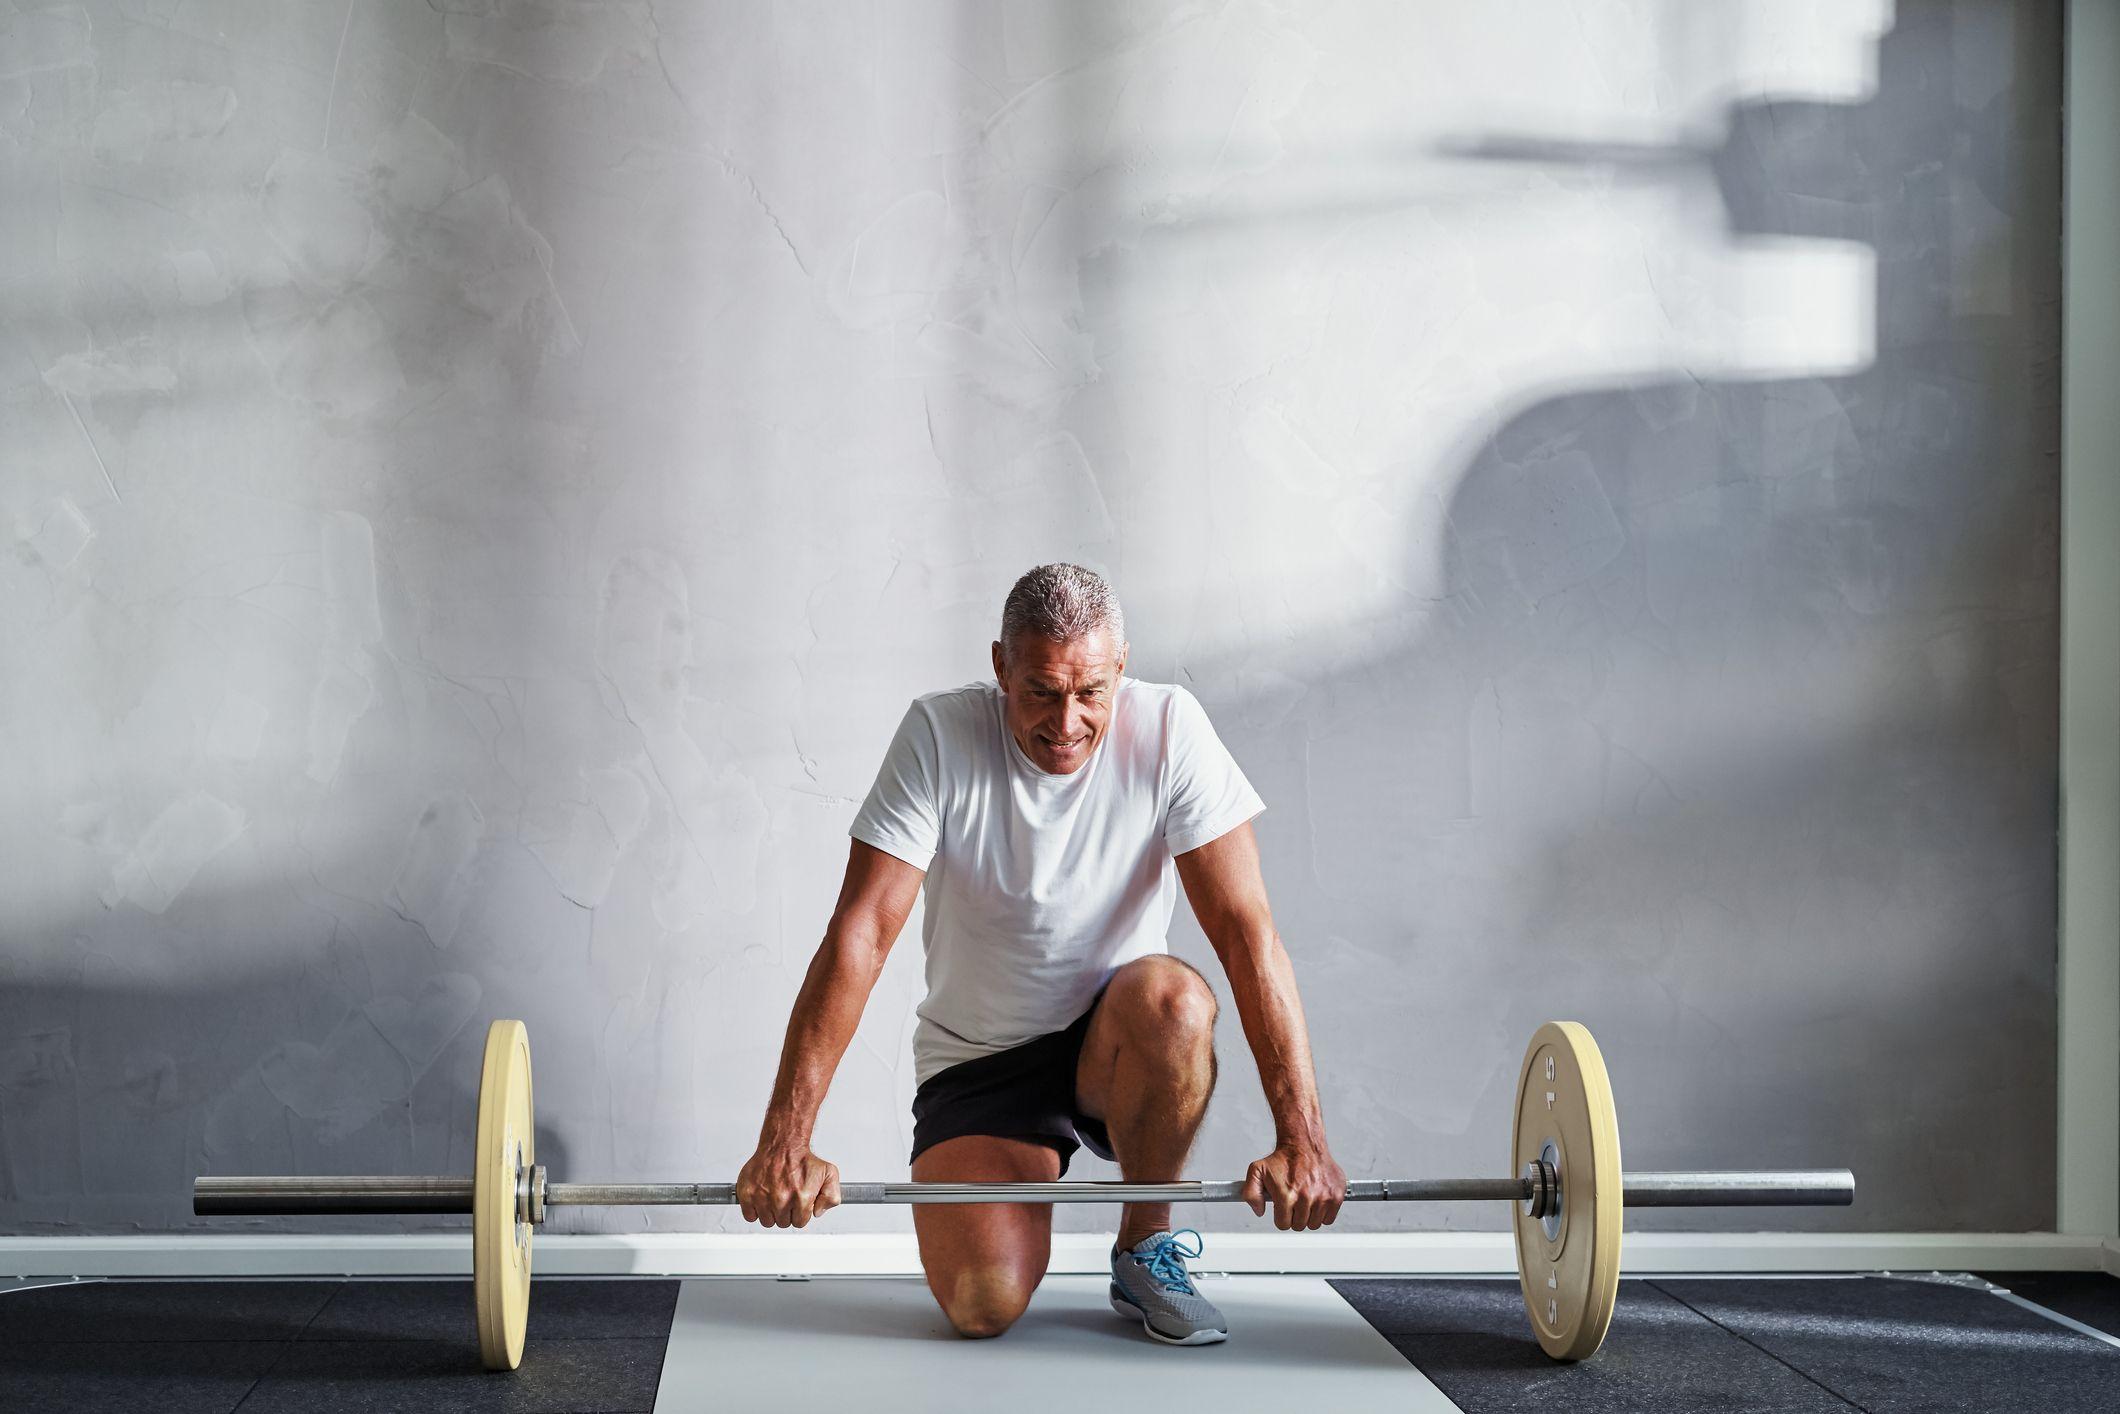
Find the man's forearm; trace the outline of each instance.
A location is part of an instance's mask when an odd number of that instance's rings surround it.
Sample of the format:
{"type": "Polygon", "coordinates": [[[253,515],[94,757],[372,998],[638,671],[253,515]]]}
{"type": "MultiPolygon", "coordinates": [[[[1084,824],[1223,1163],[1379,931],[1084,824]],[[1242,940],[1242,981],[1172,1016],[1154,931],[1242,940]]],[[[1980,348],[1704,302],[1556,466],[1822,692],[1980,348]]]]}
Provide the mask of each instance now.
{"type": "Polygon", "coordinates": [[[1257,1061],[1265,1096],[1275,1122],[1277,1143],[1325,1144],[1323,1125],[1306,1025],[1291,963],[1276,934],[1267,933],[1259,937],[1232,940],[1218,948],[1247,1041],[1257,1061]]]}
{"type": "Polygon", "coordinates": [[[760,1135],[761,1148],[770,1144],[808,1146],[827,1087],[855,1032],[885,956],[875,939],[859,932],[834,928],[826,937],[813,958],[791,1012],[777,1077],[760,1135]]]}

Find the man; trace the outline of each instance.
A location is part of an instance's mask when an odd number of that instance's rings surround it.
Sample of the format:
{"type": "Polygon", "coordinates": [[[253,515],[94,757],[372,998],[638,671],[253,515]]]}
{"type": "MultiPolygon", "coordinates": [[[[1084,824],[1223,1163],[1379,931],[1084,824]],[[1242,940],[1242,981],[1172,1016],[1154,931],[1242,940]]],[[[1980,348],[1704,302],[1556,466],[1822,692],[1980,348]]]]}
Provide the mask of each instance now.
{"type": "MultiPolygon", "coordinates": [[[[991,681],[924,695],[911,704],[850,832],[854,841],[839,901],[795,1004],[759,1145],[736,1182],[743,1217],[770,1226],[801,1226],[839,1201],[838,1171],[809,1148],[816,1112],[888,952],[924,883],[927,996],[918,1012],[912,1177],[917,1181],[1054,1181],[1082,1142],[1138,1183],[1178,1179],[1215,1083],[1213,991],[1197,971],[1168,955],[1165,937],[1179,881],[1223,967],[1276,1124],[1276,1147],[1247,1171],[1245,1199],[1283,1229],[1315,1229],[1336,1219],[1346,1180],[1327,1147],[1293,970],[1273,926],[1250,821],[1264,806],[1185,689],[1126,679],[1124,616],[1104,579],[1075,564],[1049,564],[1023,575],[1006,599],[991,681]]],[[[1000,1335],[1022,1314],[1050,1259],[1051,1204],[915,1206],[919,1250],[931,1290],[956,1331],[969,1337],[1000,1335]]],[[[1226,1338],[1226,1322],[1191,1282],[1167,1204],[1128,1205],[1112,1255],[1111,1304],[1166,1344],[1207,1344],[1226,1338]]]]}

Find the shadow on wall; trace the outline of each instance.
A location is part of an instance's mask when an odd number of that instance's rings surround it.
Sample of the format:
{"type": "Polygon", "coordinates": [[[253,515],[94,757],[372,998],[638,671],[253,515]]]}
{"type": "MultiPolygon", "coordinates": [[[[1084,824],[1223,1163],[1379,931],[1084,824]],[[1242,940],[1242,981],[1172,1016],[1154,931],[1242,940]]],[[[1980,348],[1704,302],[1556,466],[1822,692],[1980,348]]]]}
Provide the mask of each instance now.
{"type": "MultiPolygon", "coordinates": [[[[271,1231],[462,1231],[462,1219],[448,1216],[196,1218],[188,1215],[191,1183],[200,1174],[472,1173],[484,1034],[495,1015],[529,1016],[538,1107],[536,1157],[557,1175],[625,1169],[638,1158],[579,1153],[563,1120],[603,1086],[648,1088],[653,1080],[569,1072],[565,1050],[538,1047],[540,1035],[567,1036],[566,991],[528,984],[514,1001],[489,994],[470,971],[421,973],[403,992],[381,991],[369,959],[381,951],[335,936],[302,968],[247,968],[224,979],[99,978],[93,958],[71,979],[8,987],[0,998],[0,1024],[10,1039],[0,1053],[0,1191],[10,1232],[23,1235],[79,1235],[84,1206],[127,1204],[156,1216],[152,1230],[271,1231]],[[228,1044],[227,1029],[237,1018],[266,1034],[304,1037],[268,1048],[228,1044]],[[521,1002],[542,992],[556,995],[552,1005],[521,1002]],[[20,1174],[35,1175],[34,1192],[16,1187],[20,1174]]],[[[565,1216],[552,1230],[571,1233],[668,1228],[657,1213],[603,1208],[565,1216]]],[[[256,916],[255,896],[194,893],[186,918],[199,926],[256,916]]],[[[745,1125],[710,1115],[693,1121],[716,1142],[731,1144],[745,1125]]],[[[490,959],[468,964],[481,975],[496,975],[503,963],[490,959]]]]}
{"type": "MultiPolygon", "coordinates": [[[[1778,1212],[1775,1227],[2024,1230],[2053,1221],[2054,969],[2058,618],[2058,22],[2052,7],[1904,5],[1882,46],[1877,92],[1859,104],[1763,100],[1733,109],[1723,145],[1697,154],[1503,136],[1467,140],[1461,155],[1564,169],[1632,164],[1639,179],[1707,163],[1737,235],[1861,240],[1877,255],[1876,361],[1853,376],[1745,381],[1676,377],[1554,394],[1499,423],[1466,466],[1447,507],[1446,592],[1407,639],[1308,684],[1285,730],[1224,732],[1282,811],[1261,820],[1269,870],[1308,870],[1318,883],[1276,911],[1295,940],[1333,1126],[1386,1154],[1419,1156],[1437,1144],[1402,1096],[1334,1084],[1334,1074],[1387,1076],[1411,1034],[1458,1055],[1499,1148],[1523,1039],[1548,1015],[1582,1019],[1602,1040],[1619,1093],[1630,1162],[1649,1167],[1848,1165],[1892,1192],[1848,1213],[1778,1212]],[[1965,96],[2001,63],[1992,98],[1965,96]],[[1430,974],[1464,980],[1437,996],[1430,974]]],[[[1238,662],[1195,664],[1203,697],[1238,702],[1238,662]]],[[[1639,1225],[1705,1226],[1702,1214],[1652,1214],[1639,1225]]]]}
{"type": "MultiPolygon", "coordinates": [[[[466,974],[441,974],[406,995],[378,995],[357,948],[334,941],[309,968],[249,969],[226,980],[172,980],[168,985],[98,975],[93,957],[72,980],[9,986],[0,1013],[11,1039],[0,1059],[0,1195],[11,1231],[27,1234],[79,1232],[83,1207],[130,1202],[156,1214],[156,1228],[192,1226],[178,1217],[197,1172],[469,1172],[483,1023],[478,983],[466,974]],[[284,1043],[265,1053],[226,1044],[226,1031],[239,1017],[245,1025],[316,1040],[284,1043]],[[16,1176],[35,1175],[36,1191],[18,1191],[16,1176]]],[[[195,896],[193,918],[249,913],[245,899],[195,896]]],[[[201,1226],[283,1230],[286,1219],[216,1219],[201,1226]]],[[[342,1230],[373,1231],[376,1224],[353,1219],[342,1230]]]]}

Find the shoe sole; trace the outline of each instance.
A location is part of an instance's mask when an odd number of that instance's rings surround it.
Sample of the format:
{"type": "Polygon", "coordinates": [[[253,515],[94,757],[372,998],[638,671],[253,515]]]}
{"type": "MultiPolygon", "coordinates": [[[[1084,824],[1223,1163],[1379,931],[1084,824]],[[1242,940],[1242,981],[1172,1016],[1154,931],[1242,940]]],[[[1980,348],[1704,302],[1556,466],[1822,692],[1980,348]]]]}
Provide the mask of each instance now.
{"type": "Polygon", "coordinates": [[[1146,1334],[1159,1343],[1177,1346],[1196,1346],[1221,1342],[1227,1339],[1227,1332],[1209,1329],[1196,1332],[1189,1336],[1180,1338],[1170,1337],[1156,1330],[1148,1320],[1145,1312],[1119,1295],[1113,1294],[1109,1296],[1111,1308],[1121,1316],[1139,1320],[1146,1334]]]}

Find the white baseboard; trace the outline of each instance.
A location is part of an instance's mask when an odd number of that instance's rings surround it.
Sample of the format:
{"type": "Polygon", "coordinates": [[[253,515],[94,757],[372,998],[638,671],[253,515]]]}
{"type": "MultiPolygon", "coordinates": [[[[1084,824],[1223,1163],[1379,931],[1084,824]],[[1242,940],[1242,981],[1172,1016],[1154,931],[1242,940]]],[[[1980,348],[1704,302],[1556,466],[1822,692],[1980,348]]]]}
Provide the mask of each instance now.
{"type": "MultiPolygon", "coordinates": [[[[0,1277],[132,1276],[141,1277],[366,1277],[467,1276],[471,1270],[469,1234],[402,1234],[94,1236],[0,1237],[0,1277]]],[[[1647,1233],[1628,1234],[1622,1260],[1627,1274],[1977,1270],[2108,1271],[2120,1276],[2120,1243],[2053,1233],[1647,1233]]],[[[537,1238],[533,1262],[539,1275],[759,1276],[764,1275],[912,1275],[920,1271],[911,1234],[662,1234],[554,1235],[537,1238]]],[[[1197,1269],[1244,1273],[1462,1275],[1512,1275],[1516,1260],[1509,1233],[1436,1233],[1381,1234],[1210,1233],[1197,1269]]],[[[1110,1240],[1098,1234],[1058,1234],[1050,1270],[1056,1273],[1102,1273],[1110,1240]]]]}

